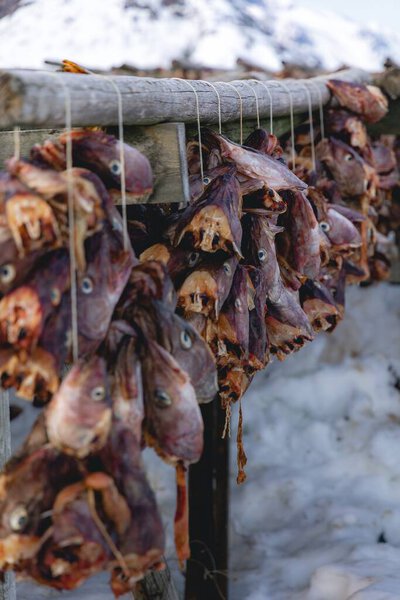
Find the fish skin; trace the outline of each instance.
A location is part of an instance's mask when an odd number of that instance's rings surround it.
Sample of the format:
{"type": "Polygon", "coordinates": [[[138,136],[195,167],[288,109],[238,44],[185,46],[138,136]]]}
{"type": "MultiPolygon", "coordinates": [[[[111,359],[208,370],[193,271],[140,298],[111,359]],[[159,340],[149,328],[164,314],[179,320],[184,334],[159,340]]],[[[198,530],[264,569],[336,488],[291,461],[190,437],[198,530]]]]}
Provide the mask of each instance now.
{"type": "Polygon", "coordinates": [[[230,292],[221,310],[217,321],[214,326],[214,335],[211,343],[211,347],[215,354],[218,366],[223,366],[239,364],[240,365],[247,361],[249,348],[249,306],[248,302],[249,288],[249,283],[247,270],[243,266],[239,265],[235,272],[230,292]]]}
{"type": "Polygon", "coordinates": [[[247,366],[252,370],[258,370],[264,368],[269,360],[269,343],[267,335],[266,322],[265,323],[266,315],[267,279],[262,269],[254,267],[246,266],[254,288],[255,292],[253,301],[255,306],[249,311],[249,356],[247,362],[247,366]]]}
{"type": "Polygon", "coordinates": [[[203,264],[201,268],[194,271],[187,277],[178,291],[178,307],[181,308],[185,315],[192,313],[201,313],[207,316],[218,317],[221,308],[229,293],[238,262],[237,257],[233,256],[226,259],[222,264],[215,261],[203,264]]]}
{"type": "Polygon", "coordinates": [[[197,462],[201,455],[203,447],[203,422],[194,389],[186,372],[182,370],[174,358],[163,348],[152,340],[146,340],[146,345],[143,351],[142,363],[145,401],[145,421],[146,439],[166,461],[174,464],[178,459],[188,463],[197,462]],[[161,393],[167,394],[170,405],[162,405],[158,399],[161,393]],[[155,364],[158,368],[154,369],[155,364]]]}
{"type": "Polygon", "coordinates": [[[320,141],[316,147],[316,156],[327,168],[330,172],[337,185],[340,192],[343,196],[361,196],[367,191],[368,181],[367,165],[360,155],[352,148],[340,140],[331,137],[320,141]]]}
{"type": "Polygon", "coordinates": [[[247,148],[234,143],[223,136],[215,133],[210,130],[205,129],[202,134],[202,143],[211,147],[217,147],[223,160],[227,160],[234,163],[238,172],[252,179],[263,181],[263,186],[277,190],[292,189],[305,190],[308,186],[295,175],[281,162],[271,157],[264,153],[252,148],[247,148]]]}
{"type": "MultiPolygon", "coordinates": [[[[74,166],[82,167],[88,169],[100,177],[108,188],[121,190],[120,143],[118,139],[101,131],[97,131],[81,129],[72,132],[71,137],[73,160],[74,166]]],[[[134,147],[124,143],[123,150],[125,170],[126,191],[133,196],[140,196],[151,193],[153,186],[153,176],[150,163],[146,157],[134,147]]],[[[31,156],[37,163],[41,161],[61,170],[66,169],[65,150],[69,134],[64,132],[54,141],[48,141],[41,145],[35,145],[32,150],[31,156]]]]}
{"type": "Polygon", "coordinates": [[[360,115],[369,123],[375,123],[384,117],[388,110],[388,102],[386,98],[379,88],[375,86],[365,85],[333,79],[326,81],[327,86],[338,101],[341,106],[350,110],[355,113],[360,115]]]}
{"type": "Polygon", "coordinates": [[[328,109],[325,122],[328,135],[339,136],[352,147],[363,149],[367,146],[368,141],[367,130],[365,125],[359,116],[345,110],[335,108],[337,109],[328,109]]]}
{"type": "Polygon", "coordinates": [[[126,501],[130,514],[130,519],[126,521],[124,530],[117,533],[116,544],[128,569],[128,573],[124,576],[120,566],[115,560],[108,565],[111,571],[111,587],[116,597],[132,590],[135,582],[141,579],[149,568],[154,567],[162,562],[165,545],[164,527],[157,506],[155,496],[147,480],[142,461],[140,442],[133,431],[122,420],[118,419],[114,421],[108,442],[105,447],[101,450],[100,455],[104,471],[112,477],[119,492],[126,501]]]}
{"type": "Polygon", "coordinates": [[[284,234],[290,241],[290,259],[288,258],[295,270],[301,274],[313,279],[317,277],[321,266],[321,256],[320,249],[321,241],[319,225],[309,200],[302,192],[287,192],[287,198],[288,210],[284,217],[285,232],[284,234]]]}
{"type": "Polygon", "coordinates": [[[35,347],[43,331],[46,321],[61,301],[62,295],[69,286],[69,259],[67,250],[60,249],[48,254],[38,262],[35,269],[30,276],[20,287],[14,289],[4,296],[0,302],[0,344],[9,344],[18,349],[30,350],[35,347]]]}
{"type": "Polygon", "coordinates": [[[112,413],[111,407],[112,403],[107,375],[105,359],[95,355],[89,361],[81,360],[75,363],[62,382],[59,389],[53,397],[45,412],[46,428],[50,442],[58,449],[77,458],[83,458],[99,449],[105,444],[110,430],[112,413]]]}
{"type": "Polygon", "coordinates": [[[84,273],[78,274],[77,283],[78,326],[79,338],[79,356],[89,355],[96,351],[106,335],[116,306],[128,281],[133,267],[137,263],[131,246],[124,250],[122,236],[107,224],[103,232],[96,234],[88,239],[85,244],[86,268],[84,273]]]}
{"type": "Polygon", "coordinates": [[[195,268],[200,266],[207,258],[207,253],[199,252],[181,247],[176,247],[172,246],[167,243],[158,243],[149,247],[141,254],[139,258],[142,263],[148,260],[157,260],[165,265],[172,280],[176,288],[180,286],[184,280],[195,268]]]}
{"type": "Polygon", "coordinates": [[[42,536],[45,535],[49,523],[41,519],[41,515],[52,508],[55,497],[62,487],[76,481],[81,477],[76,461],[61,454],[49,444],[41,445],[42,440],[39,435],[39,441],[32,444],[26,444],[24,448],[6,464],[4,471],[0,475],[0,569],[6,569],[11,567],[15,570],[19,571],[26,561],[34,558],[42,544],[42,536]],[[26,523],[17,530],[11,527],[12,518],[16,511],[21,512],[23,508],[26,523]]]}
{"type": "Polygon", "coordinates": [[[189,236],[193,249],[211,253],[223,250],[229,253],[233,251],[240,257],[242,253],[240,249],[242,236],[242,231],[240,223],[242,200],[239,184],[236,175],[236,170],[234,166],[230,165],[225,167],[225,171],[210,182],[199,197],[180,213],[173,240],[173,245],[178,246],[189,236]]]}
{"type": "Polygon", "coordinates": [[[329,289],[318,281],[313,281],[309,279],[302,285],[299,291],[299,296],[301,305],[304,311],[307,315],[315,332],[324,331],[333,331],[341,317],[335,301],[329,289]]]}
{"type": "Polygon", "coordinates": [[[184,319],[174,313],[160,301],[152,301],[146,311],[142,311],[134,321],[140,327],[142,336],[153,339],[172,355],[179,365],[188,375],[195,390],[197,399],[199,403],[209,402],[214,399],[218,391],[215,362],[213,355],[208,345],[194,328],[184,319]]]}

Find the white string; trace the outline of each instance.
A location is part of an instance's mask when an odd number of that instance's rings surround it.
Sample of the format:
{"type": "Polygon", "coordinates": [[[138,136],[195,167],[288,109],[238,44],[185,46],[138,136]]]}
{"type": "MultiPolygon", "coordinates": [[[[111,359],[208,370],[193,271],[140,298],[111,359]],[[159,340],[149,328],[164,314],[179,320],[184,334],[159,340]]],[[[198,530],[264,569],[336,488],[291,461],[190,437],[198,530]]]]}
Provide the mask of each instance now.
{"type": "Polygon", "coordinates": [[[197,121],[198,131],[199,147],[200,170],[202,182],[202,186],[204,187],[204,170],[202,152],[201,128],[199,101],[198,94],[196,90],[192,84],[187,80],[179,78],[172,78],[176,81],[183,82],[189,86],[193,92],[195,96],[196,103],[197,121]]]}
{"type": "Polygon", "coordinates": [[[21,146],[20,139],[20,131],[21,131],[19,126],[14,126],[13,132],[14,148],[14,158],[18,160],[20,159],[21,146]]]}
{"type": "Polygon", "coordinates": [[[270,104],[270,133],[273,134],[273,101],[271,93],[268,87],[266,82],[257,80],[253,80],[256,81],[266,89],[269,98],[270,104]]]}
{"type": "Polygon", "coordinates": [[[317,83],[317,82],[310,80],[310,82],[314,87],[317,91],[319,100],[319,111],[320,121],[321,139],[325,139],[324,118],[324,113],[322,95],[320,88],[317,83]]]}
{"type": "Polygon", "coordinates": [[[280,80],[276,80],[275,83],[282,86],[287,93],[289,98],[290,121],[291,135],[291,141],[292,163],[292,171],[295,167],[295,158],[296,154],[295,150],[294,127],[294,123],[293,102],[292,93],[285,83],[280,80]]]}
{"type": "Polygon", "coordinates": [[[54,72],[49,73],[57,78],[63,87],[64,91],[65,105],[65,128],[67,133],[66,148],[67,189],[68,209],[69,231],[70,276],[71,284],[70,292],[71,304],[72,344],[72,356],[74,362],[78,360],[79,354],[78,329],[77,290],[77,276],[76,259],[75,236],[74,188],[72,169],[73,165],[72,154],[72,128],[71,105],[71,97],[70,92],[65,82],[60,75],[54,72]]]}
{"type": "Polygon", "coordinates": [[[217,96],[218,102],[218,116],[219,130],[219,134],[222,134],[222,123],[221,104],[221,100],[220,95],[214,84],[208,81],[203,80],[205,81],[202,82],[212,87],[215,92],[217,96]]]}
{"type": "Polygon", "coordinates": [[[315,150],[314,135],[313,115],[312,104],[312,99],[311,94],[306,83],[300,83],[306,93],[308,102],[308,108],[310,127],[310,132],[311,154],[313,170],[316,170],[315,150]]]}
{"type": "Polygon", "coordinates": [[[258,96],[255,90],[250,84],[248,81],[243,81],[240,83],[244,84],[249,87],[252,91],[255,97],[256,109],[257,128],[260,129],[260,120],[259,107],[258,96]]]}
{"type": "Polygon", "coordinates": [[[127,215],[126,184],[124,145],[124,136],[123,113],[123,107],[121,91],[116,84],[110,77],[102,75],[96,75],[105,79],[111,83],[117,95],[118,101],[118,131],[120,151],[121,177],[121,203],[122,209],[123,231],[123,236],[124,250],[127,251],[129,246],[128,224],[127,215]]]}
{"type": "Polygon", "coordinates": [[[239,98],[240,106],[240,145],[244,144],[243,143],[243,100],[241,96],[241,95],[237,89],[233,84],[226,82],[219,82],[231,87],[237,94],[239,98]]]}

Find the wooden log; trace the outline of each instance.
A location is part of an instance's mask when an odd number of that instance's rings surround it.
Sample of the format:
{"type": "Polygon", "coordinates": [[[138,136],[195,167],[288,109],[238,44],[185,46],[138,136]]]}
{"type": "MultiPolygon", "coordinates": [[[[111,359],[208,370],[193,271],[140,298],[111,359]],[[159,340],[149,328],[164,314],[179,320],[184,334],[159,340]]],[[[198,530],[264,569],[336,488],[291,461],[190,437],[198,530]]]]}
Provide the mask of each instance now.
{"type": "MultiPolygon", "coordinates": [[[[185,80],[114,76],[108,78],[92,75],[23,70],[1,70],[0,75],[0,129],[19,125],[25,127],[63,127],[65,123],[65,84],[68,88],[71,99],[73,126],[94,125],[106,126],[118,124],[118,109],[117,96],[110,79],[118,86],[122,96],[124,123],[132,125],[153,124],[166,121],[195,122],[197,116],[195,96],[189,84],[185,80]]],[[[324,76],[306,80],[284,81],[291,93],[295,114],[306,112],[308,108],[308,96],[304,86],[308,87],[314,109],[319,106],[319,93],[325,105],[330,99],[330,94],[324,82],[330,77],[324,76]]],[[[242,98],[244,118],[254,118],[256,111],[256,101],[252,86],[256,92],[261,116],[266,117],[271,109],[267,91],[260,82],[239,80],[232,82],[242,98]]],[[[218,98],[213,88],[206,81],[192,80],[191,84],[197,92],[202,123],[216,123],[218,119],[218,98]]],[[[239,120],[240,104],[237,92],[224,82],[215,82],[220,97],[222,122],[239,120]]],[[[289,111],[289,95],[278,80],[266,82],[272,97],[273,111],[276,116],[288,115],[289,111]]],[[[349,69],[334,73],[335,78],[356,82],[370,82],[370,73],[357,69],[349,69]]]]}
{"type": "MultiPolygon", "coordinates": [[[[186,153],[185,125],[181,123],[167,123],[154,126],[143,127],[124,127],[124,138],[126,142],[134,146],[149,158],[154,174],[154,191],[150,197],[136,199],[134,203],[154,203],[189,202],[189,188],[186,153]]],[[[20,131],[21,157],[29,157],[30,148],[36,143],[41,143],[58,135],[61,131],[52,129],[38,129],[20,131]]],[[[14,131],[0,131],[0,169],[4,168],[4,161],[14,154],[14,131]]],[[[117,131],[111,131],[116,135],[117,131]]]]}
{"type": "MultiPolygon", "coordinates": [[[[9,393],[5,391],[0,390],[0,471],[11,454],[11,443],[10,420],[9,393]]],[[[16,600],[15,578],[13,572],[0,573],[0,600],[16,600]]]]}

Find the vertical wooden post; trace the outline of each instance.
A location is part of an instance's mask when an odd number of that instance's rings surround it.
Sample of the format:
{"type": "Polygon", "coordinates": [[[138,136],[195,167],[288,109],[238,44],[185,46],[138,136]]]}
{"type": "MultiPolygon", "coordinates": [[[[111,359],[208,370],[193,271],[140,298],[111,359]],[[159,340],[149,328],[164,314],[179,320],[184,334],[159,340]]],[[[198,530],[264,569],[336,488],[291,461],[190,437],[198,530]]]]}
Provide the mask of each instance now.
{"type": "Polygon", "coordinates": [[[189,489],[191,558],[187,564],[185,600],[216,600],[227,599],[228,585],[227,573],[228,563],[228,493],[229,471],[229,440],[221,438],[225,420],[225,413],[220,407],[219,400],[202,406],[202,412],[205,430],[204,437],[204,451],[201,460],[189,468],[189,489]]]}
{"type": "MultiPolygon", "coordinates": [[[[4,391],[0,391],[0,468],[1,470],[8,459],[11,453],[10,413],[9,406],[9,393],[4,391]]],[[[10,572],[1,574],[0,581],[0,600],[16,600],[16,591],[14,574],[10,572]]]]}

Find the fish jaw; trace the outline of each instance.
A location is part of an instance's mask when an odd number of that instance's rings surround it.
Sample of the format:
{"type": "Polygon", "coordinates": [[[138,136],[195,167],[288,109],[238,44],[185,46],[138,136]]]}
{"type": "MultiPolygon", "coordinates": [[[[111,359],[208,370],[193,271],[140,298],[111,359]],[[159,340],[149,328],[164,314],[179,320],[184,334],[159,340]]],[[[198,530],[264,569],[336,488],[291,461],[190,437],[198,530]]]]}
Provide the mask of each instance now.
{"type": "Polygon", "coordinates": [[[186,234],[191,234],[193,238],[193,247],[206,252],[213,253],[218,250],[233,251],[241,257],[240,245],[241,243],[241,230],[233,231],[226,214],[221,207],[214,205],[207,205],[196,213],[194,217],[188,225],[183,229],[178,238],[178,245],[186,234]]]}
{"type": "Polygon", "coordinates": [[[182,308],[185,313],[200,313],[207,316],[218,312],[218,296],[217,283],[210,273],[201,269],[190,274],[184,282],[178,293],[178,306],[182,308]]]}
{"type": "Polygon", "coordinates": [[[47,202],[39,196],[34,194],[28,193],[22,194],[20,193],[13,196],[7,200],[6,207],[6,212],[7,220],[20,256],[23,257],[30,252],[44,248],[54,248],[61,245],[61,237],[57,221],[51,208],[47,202]]]}

